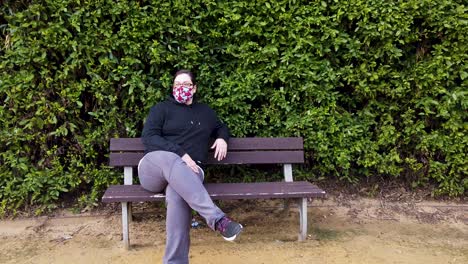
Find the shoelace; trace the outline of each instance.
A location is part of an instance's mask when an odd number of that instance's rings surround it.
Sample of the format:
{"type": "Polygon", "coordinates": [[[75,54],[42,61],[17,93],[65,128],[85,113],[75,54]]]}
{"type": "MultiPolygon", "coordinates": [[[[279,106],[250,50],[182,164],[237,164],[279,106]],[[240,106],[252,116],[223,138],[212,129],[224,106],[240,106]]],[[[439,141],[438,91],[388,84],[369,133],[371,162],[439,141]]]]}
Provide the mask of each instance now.
{"type": "Polygon", "coordinates": [[[217,222],[216,228],[219,232],[224,233],[228,225],[232,220],[231,220],[227,217],[223,217],[222,219],[217,222]]]}

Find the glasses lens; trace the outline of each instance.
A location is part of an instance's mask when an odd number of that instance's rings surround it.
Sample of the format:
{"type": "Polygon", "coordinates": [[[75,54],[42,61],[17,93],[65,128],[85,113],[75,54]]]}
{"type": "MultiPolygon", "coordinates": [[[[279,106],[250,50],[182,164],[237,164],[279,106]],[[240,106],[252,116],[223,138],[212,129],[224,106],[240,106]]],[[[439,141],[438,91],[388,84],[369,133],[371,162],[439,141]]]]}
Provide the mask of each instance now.
{"type": "Polygon", "coordinates": [[[191,87],[194,85],[191,83],[174,83],[174,86],[179,86],[181,85],[191,87]]]}

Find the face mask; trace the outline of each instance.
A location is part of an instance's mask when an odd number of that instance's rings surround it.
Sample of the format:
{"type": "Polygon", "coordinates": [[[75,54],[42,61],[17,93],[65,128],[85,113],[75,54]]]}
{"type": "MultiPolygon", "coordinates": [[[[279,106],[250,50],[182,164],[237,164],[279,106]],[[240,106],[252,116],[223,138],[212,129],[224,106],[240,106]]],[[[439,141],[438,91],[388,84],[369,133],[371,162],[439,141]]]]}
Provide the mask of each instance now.
{"type": "Polygon", "coordinates": [[[194,95],[193,86],[179,85],[173,87],[173,95],[176,101],[184,104],[190,100],[193,96],[194,95]]]}

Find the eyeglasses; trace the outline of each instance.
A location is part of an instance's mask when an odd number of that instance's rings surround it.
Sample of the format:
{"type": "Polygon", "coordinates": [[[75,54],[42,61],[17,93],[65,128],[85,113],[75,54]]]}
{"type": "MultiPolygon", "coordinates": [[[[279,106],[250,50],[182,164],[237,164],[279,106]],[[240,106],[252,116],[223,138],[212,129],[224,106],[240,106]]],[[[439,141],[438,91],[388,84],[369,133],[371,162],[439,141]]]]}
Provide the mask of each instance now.
{"type": "Polygon", "coordinates": [[[191,83],[186,82],[182,83],[180,83],[176,82],[175,84],[174,82],[174,86],[180,86],[180,85],[184,86],[193,87],[193,84],[191,83]]]}

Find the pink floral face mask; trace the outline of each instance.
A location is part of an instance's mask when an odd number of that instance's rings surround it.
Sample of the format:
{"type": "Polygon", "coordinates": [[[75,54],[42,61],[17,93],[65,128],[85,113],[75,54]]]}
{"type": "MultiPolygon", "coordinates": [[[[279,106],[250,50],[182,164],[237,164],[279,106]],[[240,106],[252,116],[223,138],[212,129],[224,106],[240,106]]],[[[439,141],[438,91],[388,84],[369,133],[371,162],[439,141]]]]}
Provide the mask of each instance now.
{"type": "Polygon", "coordinates": [[[185,104],[187,102],[192,98],[193,98],[194,92],[193,85],[181,84],[177,85],[174,85],[173,90],[173,95],[175,99],[177,102],[185,104]]]}

